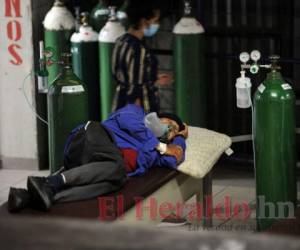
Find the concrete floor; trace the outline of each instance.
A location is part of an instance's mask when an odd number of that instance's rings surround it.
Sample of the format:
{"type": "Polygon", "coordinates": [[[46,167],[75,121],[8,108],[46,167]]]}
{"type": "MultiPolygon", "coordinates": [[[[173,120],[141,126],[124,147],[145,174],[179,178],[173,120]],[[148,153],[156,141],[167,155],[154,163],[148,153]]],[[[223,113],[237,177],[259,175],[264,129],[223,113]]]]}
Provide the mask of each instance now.
{"type": "Polygon", "coordinates": [[[213,173],[213,205],[215,209],[218,203],[224,204],[226,197],[230,198],[231,204],[231,216],[224,218],[218,218],[215,214],[213,220],[214,230],[219,231],[244,231],[253,232],[256,230],[255,209],[255,183],[254,174],[249,172],[229,170],[225,169],[217,168],[213,173]],[[243,219],[244,209],[238,209],[239,213],[236,215],[233,214],[234,210],[234,207],[243,204],[243,203],[248,204],[251,210],[250,214],[247,218],[243,219]]]}
{"type": "MultiPolygon", "coordinates": [[[[249,172],[229,170],[227,169],[216,168],[213,172],[213,203],[214,209],[218,203],[224,204],[224,199],[229,196],[233,210],[234,204],[240,204],[245,203],[250,205],[251,209],[251,215],[246,219],[241,218],[245,211],[240,210],[238,216],[232,216],[224,218],[220,218],[214,214],[213,219],[213,228],[209,230],[224,231],[244,231],[251,232],[255,231],[256,226],[255,217],[255,183],[253,174],[249,172]]],[[[7,201],[8,194],[10,186],[25,188],[28,175],[47,176],[50,171],[32,171],[10,170],[2,170],[0,172],[0,205],[7,201]]],[[[190,225],[186,225],[184,229],[192,231],[203,230],[192,222],[190,225]]],[[[298,191],[300,191],[300,183],[298,180],[298,191]]],[[[193,197],[189,202],[193,202],[193,197]]],[[[300,197],[300,193],[298,193],[298,197],[300,197]]]]}

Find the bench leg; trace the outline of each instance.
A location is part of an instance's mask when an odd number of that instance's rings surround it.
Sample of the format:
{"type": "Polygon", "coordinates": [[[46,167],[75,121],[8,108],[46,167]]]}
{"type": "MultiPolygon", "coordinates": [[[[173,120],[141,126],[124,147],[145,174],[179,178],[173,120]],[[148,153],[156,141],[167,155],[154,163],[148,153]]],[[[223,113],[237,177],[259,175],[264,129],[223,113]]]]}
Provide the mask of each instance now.
{"type": "Polygon", "coordinates": [[[204,178],[202,181],[202,195],[199,193],[198,192],[196,198],[199,203],[203,204],[203,226],[206,227],[212,227],[212,216],[213,212],[212,193],[212,172],[209,172],[204,178]]]}

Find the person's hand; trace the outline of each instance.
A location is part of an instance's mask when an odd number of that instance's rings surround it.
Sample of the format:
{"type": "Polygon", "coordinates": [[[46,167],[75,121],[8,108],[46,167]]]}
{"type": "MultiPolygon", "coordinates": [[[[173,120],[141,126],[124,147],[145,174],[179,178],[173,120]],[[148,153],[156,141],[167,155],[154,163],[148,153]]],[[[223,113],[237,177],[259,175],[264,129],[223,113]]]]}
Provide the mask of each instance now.
{"type": "Polygon", "coordinates": [[[137,98],[135,102],[134,103],[135,105],[140,106],[142,107],[142,103],[141,99],[137,98]]]}
{"type": "Polygon", "coordinates": [[[184,123],[184,130],[181,131],[176,134],[177,135],[183,136],[186,140],[188,137],[188,125],[184,123]]]}
{"type": "Polygon", "coordinates": [[[158,75],[158,80],[157,78],[156,84],[163,85],[168,85],[172,84],[173,80],[173,76],[170,74],[163,73],[158,75]]]}
{"type": "Polygon", "coordinates": [[[167,147],[166,152],[165,154],[170,156],[174,156],[176,159],[177,163],[181,162],[183,157],[183,149],[178,145],[172,144],[168,144],[167,147]]]}

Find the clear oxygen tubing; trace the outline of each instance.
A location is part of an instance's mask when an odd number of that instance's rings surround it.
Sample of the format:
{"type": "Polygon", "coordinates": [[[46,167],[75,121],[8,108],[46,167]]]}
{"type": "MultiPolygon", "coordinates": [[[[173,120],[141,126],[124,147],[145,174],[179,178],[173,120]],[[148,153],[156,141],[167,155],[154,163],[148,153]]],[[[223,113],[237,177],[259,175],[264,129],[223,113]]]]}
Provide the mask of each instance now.
{"type": "MultiPolygon", "coordinates": [[[[28,78],[32,76],[32,71],[23,79],[21,91],[24,96],[25,99],[31,110],[39,120],[48,126],[49,126],[49,123],[38,114],[35,108],[32,103],[31,104],[26,93],[25,89],[25,85],[28,78]]],[[[59,73],[58,76],[52,81],[50,85],[52,85],[52,84],[60,75],[59,73]]]]}
{"type": "MultiPolygon", "coordinates": [[[[254,138],[255,138],[254,134],[255,130],[255,122],[254,109],[252,100],[251,95],[251,88],[247,88],[247,91],[250,104],[251,112],[251,122],[252,120],[251,126],[251,130],[252,146],[254,162],[254,179],[256,183],[256,160],[255,145],[254,138]]],[[[257,191],[255,187],[255,197],[257,197],[257,191]]],[[[253,201],[250,202],[252,205],[253,201]]],[[[255,200],[254,201],[254,203],[256,203],[255,200]]]]}
{"type": "MultiPolygon", "coordinates": [[[[254,109],[252,100],[251,95],[251,89],[248,89],[248,96],[250,101],[251,109],[251,114],[252,120],[251,118],[252,123],[251,126],[252,134],[251,132],[252,140],[252,145],[254,165],[254,178],[256,184],[256,161],[255,144],[255,140],[254,142],[255,135],[254,137],[255,129],[255,121],[254,109]]],[[[255,197],[257,197],[257,190],[255,187],[255,197]]],[[[256,205],[256,200],[255,203],[256,205]]]]}

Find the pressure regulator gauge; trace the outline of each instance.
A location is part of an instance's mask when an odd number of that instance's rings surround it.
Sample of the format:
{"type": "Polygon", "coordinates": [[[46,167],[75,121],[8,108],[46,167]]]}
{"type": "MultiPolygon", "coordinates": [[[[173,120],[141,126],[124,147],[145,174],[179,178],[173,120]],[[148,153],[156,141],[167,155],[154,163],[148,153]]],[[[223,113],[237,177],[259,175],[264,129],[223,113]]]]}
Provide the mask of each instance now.
{"type": "Polygon", "coordinates": [[[253,61],[258,62],[256,61],[260,60],[261,56],[261,53],[257,50],[253,50],[255,51],[252,51],[250,56],[253,61]]]}
{"type": "Polygon", "coordinates": [[[250,56],[249,53],[245,52],[242,52],[239,57],[240,61],[245,64],[250,60],[250,56]]]}

